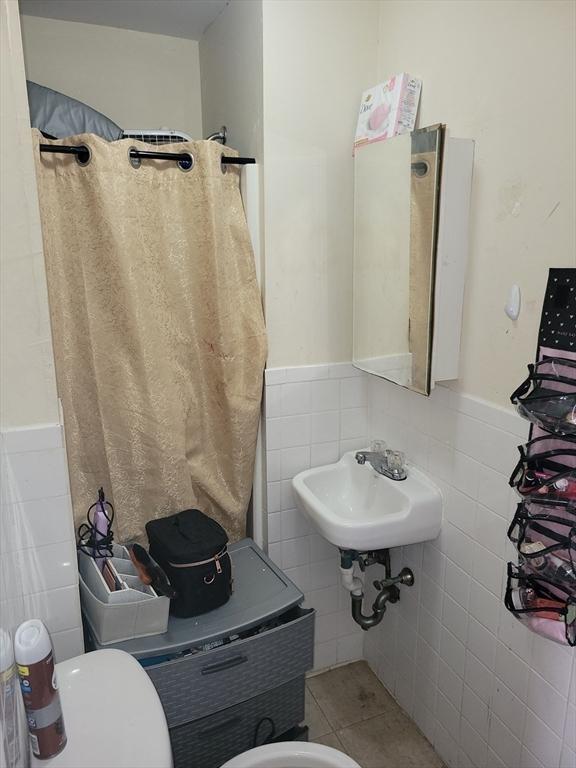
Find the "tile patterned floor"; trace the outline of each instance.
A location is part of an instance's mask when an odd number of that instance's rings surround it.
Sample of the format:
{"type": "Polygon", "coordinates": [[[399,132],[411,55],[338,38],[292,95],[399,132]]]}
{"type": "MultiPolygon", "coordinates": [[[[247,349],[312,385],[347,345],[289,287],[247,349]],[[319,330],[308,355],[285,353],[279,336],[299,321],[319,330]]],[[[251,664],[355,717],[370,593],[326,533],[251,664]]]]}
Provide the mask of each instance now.
{"type": "Polygon", "coordinates": [[[308,679],[306,694],[306,721],[309,727],[309,737],[311,741],[331,746],[348,754],[364,768],[443,768],[441,760],[415,725],[402,711],[365,662],[361,661],[331,670],[308,679]]]}

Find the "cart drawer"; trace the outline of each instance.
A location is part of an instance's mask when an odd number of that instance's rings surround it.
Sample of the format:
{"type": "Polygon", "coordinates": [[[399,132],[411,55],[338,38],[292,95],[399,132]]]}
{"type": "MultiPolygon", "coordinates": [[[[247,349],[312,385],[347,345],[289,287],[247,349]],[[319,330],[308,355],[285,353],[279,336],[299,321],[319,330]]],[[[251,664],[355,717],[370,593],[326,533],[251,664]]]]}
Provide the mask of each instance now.
{"type": "Polygon", "coordinates": [[[256,635],[209,651],[184,656],[146,669],[160,697],[170,729],[227,708],[261,694],[305,674],[313,666],[314,612],[296,609],[292,620],[256,635]]]}
{"type": "Polygon", "coordinates": [[[303,721],[305,716],[304,707],[305,677],[300,677],[264,694],[205,718],[178,727],[170,731],[174,763],[174,768],[217,768],[232,757],[283,733],[303,721]]]}

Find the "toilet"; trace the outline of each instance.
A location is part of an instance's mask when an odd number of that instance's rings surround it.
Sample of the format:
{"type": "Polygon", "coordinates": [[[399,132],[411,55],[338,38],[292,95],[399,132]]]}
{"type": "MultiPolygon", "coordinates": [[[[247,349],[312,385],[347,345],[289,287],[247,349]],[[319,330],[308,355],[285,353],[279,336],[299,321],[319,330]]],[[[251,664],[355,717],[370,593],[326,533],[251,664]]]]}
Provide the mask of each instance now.
{"type": "MultiPolygon", "coordinates": [[[[47,760],[40,760],[31,754],[31,768],[101,768],[108,765],[117,768],[173,768],[172,754],[166,718],[158,695],[150,679],[139,663],[130,655],[121,650],[110,649],[96,651],[56,664],[56,671],[68,743],[59,754],[47,760]]],[[[221,768],[359,768],[357,763],[339,751],[326,746],[301,742],[285,742],[261,746],[238,755],[221,768]]]]}
{"type": "Polygon", "coordinates": [[[148,675],[133,657],[120,650],[109,649],[96,651],[56,664],[56,671],[68,743],[59,754],[47,760],[41,760],[31,755],[32,768],[101,768],[108,765],[117,768],[172,768],[173,762],[166,718],[157,693],[148,675]]]}
{"type": "Polygon", "coordinates": [[[361,768],[356,762],[340,751],[324,745],[302,742],[281,742],[279,743],[266,745],[252,749],[237,756],[224,764],[221,768],[361,768]]]}

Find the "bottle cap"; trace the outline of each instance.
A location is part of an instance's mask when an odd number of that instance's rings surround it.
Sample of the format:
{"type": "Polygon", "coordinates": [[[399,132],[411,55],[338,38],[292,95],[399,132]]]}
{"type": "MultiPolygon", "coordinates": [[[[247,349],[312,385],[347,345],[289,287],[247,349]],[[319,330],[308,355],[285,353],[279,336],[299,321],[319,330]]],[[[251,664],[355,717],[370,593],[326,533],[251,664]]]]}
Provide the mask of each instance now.
{"type": "Polygon", "coordinates": [[[528,555],[539,553],[544,549],[544,545],[540,542],[524,542],[520,545],[519,549],[521,553],[528,555]]]}
{"type": "Polygon", "coordinates": [[[47,657],[52,652],[52,646],[49,634],[45,626],[41,620],[37,619],[32,619],[21,624],[17,629],[14,640],[14,651],[17,664],[26,666],[37,663],[47,657]]]}

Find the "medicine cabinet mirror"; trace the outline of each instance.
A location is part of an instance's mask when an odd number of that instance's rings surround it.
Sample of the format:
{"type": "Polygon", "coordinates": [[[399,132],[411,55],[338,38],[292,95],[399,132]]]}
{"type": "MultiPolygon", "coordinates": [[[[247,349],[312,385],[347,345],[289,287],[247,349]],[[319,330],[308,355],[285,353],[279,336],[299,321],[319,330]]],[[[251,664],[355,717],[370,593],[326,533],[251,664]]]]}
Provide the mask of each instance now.
{"type": "Polygon", "coordinates": [[[354,159],[355,175],[355,196],[353,361],[356,366],[428,396],[431,388],[433,324],[440,184],[444,130],[443,125],[436,125],[358,148],[354,159]]]}

